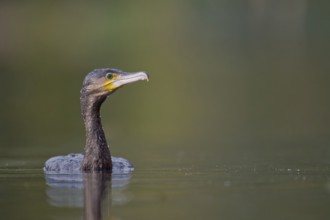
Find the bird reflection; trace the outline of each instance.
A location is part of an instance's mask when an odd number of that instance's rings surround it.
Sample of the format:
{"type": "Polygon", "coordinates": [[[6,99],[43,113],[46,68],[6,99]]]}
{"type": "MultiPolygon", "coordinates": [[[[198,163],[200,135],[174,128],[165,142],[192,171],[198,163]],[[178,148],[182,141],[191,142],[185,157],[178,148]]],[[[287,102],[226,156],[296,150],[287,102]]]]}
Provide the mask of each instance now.
{"type": "Polygon", "coordinates": [[[84,195],[85,215],[86,219],[91,220],[96,220],[101,219],[101,204],[105,196],[105,195],[109,193],[105,191],[108,189],[111,189],[111,187],[107,187],[107,185],[111,185],[109,183],[111,179],[111,174],[95,173],[85,173],[84,175],[83,173],[84,181],[84,195]]]}
{"type": "Polygon", "coordinates": [[[46,181],[48,186],[46,191],[49,203],[53,206],[60,207],[64,207],[83,208],[85,219],[90,220],[97,220],[102,219],[102,213],[110,213],[110,209],[112,205],[122,205],[126,203],[130,200],[129,196],[124,191],[130,180],[130,173],[121,174],[101,173],[93,172],[95,173],[85,173],[73,175],[46,175],[46,181]],[[102,206],[106,208],[106,210],[102,210],[102,206]]]}

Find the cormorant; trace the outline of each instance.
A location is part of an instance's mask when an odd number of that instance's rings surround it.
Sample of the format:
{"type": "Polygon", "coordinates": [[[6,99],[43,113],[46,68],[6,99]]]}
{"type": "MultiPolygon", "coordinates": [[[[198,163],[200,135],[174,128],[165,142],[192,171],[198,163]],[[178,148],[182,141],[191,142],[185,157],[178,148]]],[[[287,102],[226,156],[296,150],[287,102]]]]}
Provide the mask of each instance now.
{"type": "Polygon", "coordinates": [[[61,156],[52,157],[45,162],[45,167],[43,168],[46,174],[71,174],[84,172],[105,171],[116,173],[129,172],[134,169],[132,164],[127,159],[116,157],[112,157],[109,149],[101,123],[100,108],[105,99],[116,90],[124,85],[141,80],[148,80],[148,75],[144,72],[129,73],[116,69],[104,68],[106,69],[96,69],[85,76],[80,94],[81,114],[82,114],[86,131],[86,142],[84,150],[84,153],[72,154],[61,156]]]}

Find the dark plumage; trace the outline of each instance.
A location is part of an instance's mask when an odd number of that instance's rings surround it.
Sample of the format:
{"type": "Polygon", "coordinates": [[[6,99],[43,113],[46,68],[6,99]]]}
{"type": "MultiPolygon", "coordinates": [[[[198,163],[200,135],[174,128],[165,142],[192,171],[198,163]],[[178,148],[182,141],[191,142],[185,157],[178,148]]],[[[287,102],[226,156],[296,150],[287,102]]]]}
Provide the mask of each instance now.
{"type": "Polygon", "coordinates": [[[70,154],[66,156],[59,156],[51,158],[46,161],[44,169],[45,173],[78,173],[82,171],[86,171],[90,172],[97,171],[103,171],[122,172],[133,170],[133,166],[127,159],[112,157],[111,156],[102,126],[100,114],[100,109],[102,104],[110,94],[124,85],[141,80],[148,80],[147,74],[143,72],[131,73],[127,73],[117,69],[107,69],[97,69],[91,72],[85,77],[80,94],[81,111],[83,118],[86,131],[86,142],[84,152],[84,154],[70,154]]]}

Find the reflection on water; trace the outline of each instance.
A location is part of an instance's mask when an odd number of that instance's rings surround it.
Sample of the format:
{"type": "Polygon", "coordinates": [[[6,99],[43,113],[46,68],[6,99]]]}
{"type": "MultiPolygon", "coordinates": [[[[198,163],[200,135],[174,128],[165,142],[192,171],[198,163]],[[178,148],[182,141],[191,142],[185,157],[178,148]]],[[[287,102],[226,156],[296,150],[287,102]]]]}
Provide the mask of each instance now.
{"type": "Polygon", "coordinates": [[[169,169],[160,169],[138,170],[134,172],[134,176],[113,176],[98,174],[89,174],[82,176],[80,181],[73,180],[70,184],[67,180],[61,181],[55,181],[45,177],[41,170],[37,171],[0,168],[0,209],[1,219],[19,220],[24,219],[87,219],[125,219],[169,219],[173,220],[192,219],[202,219],[213,220],[224,219],[231,220],[244,219],[259,220],[266,219],[275,220],[280,219],[319,220],[328,219],[329,215],[330,193],[329,165],[325,164],[267,164],[263,165],[243,163],[239,164],[220,164],[212,169],[204,169],[184,167],[169,169]]]}
{"type": "Polygon", "coordinates": [[[46,181],[48,186],[46,191],[47,193],[49,204],[53,206],[62,207],[71,207],[84,208],[86,219],[102,219],[102,213],[110,213],[109,211],[112,204],[117,204],[124,205],[129,201],[129,197],[124,192],[125,187],[129,184],[130,178],[130,174],[116,174],[112,175],[109,173],[82,173],[84,174],[70,175],[46,175],[46,181]],[[102,207],[108,210],[102,211],[102,207]],[[105,201],[107,205],[103,205],[105,201]]]}

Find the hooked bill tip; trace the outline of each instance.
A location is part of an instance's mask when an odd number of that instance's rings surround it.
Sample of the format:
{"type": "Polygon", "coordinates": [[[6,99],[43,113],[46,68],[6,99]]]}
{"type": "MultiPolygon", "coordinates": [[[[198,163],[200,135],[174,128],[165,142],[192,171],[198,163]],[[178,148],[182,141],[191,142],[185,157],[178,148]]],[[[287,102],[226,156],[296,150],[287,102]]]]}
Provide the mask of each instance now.
{"type": "Polygon", "coordinates": [[[140,73],[143,77],[142,76],[141,80],[147,80],[145,81],[149,82],[149,77],[147,73],[143,71],[144,72],[139,72],[139,75],[140,73]]]}
{"type": "Polygon", "coordinates": [[[146,81],[149,82],[149,77],[147,73],[145,72],[144,72],[146,75],[146,81]]]}

